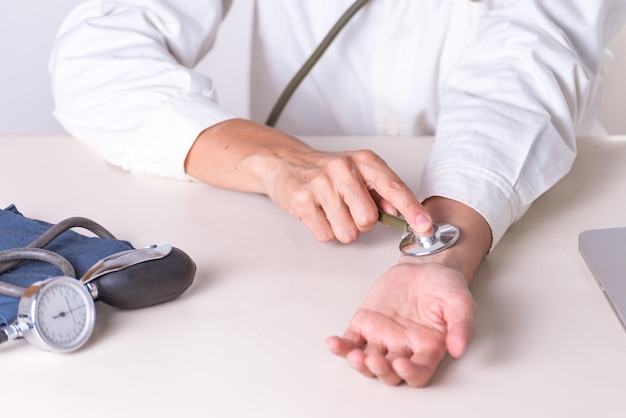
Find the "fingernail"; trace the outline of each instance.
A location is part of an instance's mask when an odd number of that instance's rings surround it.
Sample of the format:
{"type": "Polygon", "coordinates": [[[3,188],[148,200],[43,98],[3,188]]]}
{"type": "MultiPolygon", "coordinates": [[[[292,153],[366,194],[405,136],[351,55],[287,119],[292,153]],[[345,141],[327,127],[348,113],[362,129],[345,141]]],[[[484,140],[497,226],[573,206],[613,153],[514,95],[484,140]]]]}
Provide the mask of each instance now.
{"type": "Polygon", "coordinates": [[[421,214],[416,217],[415,222],[415,226],[417,227],[417,231],[421,232],[425,232],[429,231],[432,227],[432,219],[424,214],[421,214]]]}

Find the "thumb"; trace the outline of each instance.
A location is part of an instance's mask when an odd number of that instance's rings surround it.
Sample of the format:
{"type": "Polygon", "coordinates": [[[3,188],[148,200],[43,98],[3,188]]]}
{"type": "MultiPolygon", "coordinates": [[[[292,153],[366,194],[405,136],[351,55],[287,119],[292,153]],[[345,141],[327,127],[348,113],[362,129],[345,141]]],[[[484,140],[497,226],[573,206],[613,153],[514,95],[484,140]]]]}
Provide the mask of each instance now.
{"type": "Polygon", "coordinates": [[[473,315],[466,311],[462,312],[464,313],[459,312],[453,317],[448,318],[448,327],[446,339],[446,344],[448,351],[452,357],[457,358],[462,356],[473,337],[474,325],[473,315]]]}

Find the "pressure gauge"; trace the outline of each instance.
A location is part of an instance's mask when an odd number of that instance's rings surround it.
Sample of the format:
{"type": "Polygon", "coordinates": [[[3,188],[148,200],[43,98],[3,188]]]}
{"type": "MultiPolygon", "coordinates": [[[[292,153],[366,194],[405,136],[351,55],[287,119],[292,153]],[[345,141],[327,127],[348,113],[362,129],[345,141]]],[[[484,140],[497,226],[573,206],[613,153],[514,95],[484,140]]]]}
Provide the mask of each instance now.
{"type": "Polygon", "coordinates": [[[75,279],[73,266],[62,256],[41,248],[23,248],[0,251],[0,263],[14,260],[35,259],[49,262],[60,268],[64,275],[37,282],[25,288],[0,281],[0,294],[19,298],[17,319],[10,324],[0,328],[0,344],[23,337],[34,346],[51,351],[66,352],[76,350],[86,343],[93,331],[95,323],[95,300],[101,300],[113,306],[124,308],[138,308],[164,302],[177,296],[190,285],[195,273],[195,265],[188,256],[167,242],[138,249],[134,249],[118,252],[100,260],[84,273],[80,279],[75,279]],[[148,261],[153,263],[142,264],[148,261]]]}
{"type": "Polygon", "coordinates": [[[52,351],[67,352],[75,350],[82,346],[89,338],[94,328],[95,320],[95,305],[92,297],[84,285],[74,278],[66,276],[59,276],[35,283],[27,288],[19,302],[18,308],[17,329],[28,342],[40,348],[52,351]]]}

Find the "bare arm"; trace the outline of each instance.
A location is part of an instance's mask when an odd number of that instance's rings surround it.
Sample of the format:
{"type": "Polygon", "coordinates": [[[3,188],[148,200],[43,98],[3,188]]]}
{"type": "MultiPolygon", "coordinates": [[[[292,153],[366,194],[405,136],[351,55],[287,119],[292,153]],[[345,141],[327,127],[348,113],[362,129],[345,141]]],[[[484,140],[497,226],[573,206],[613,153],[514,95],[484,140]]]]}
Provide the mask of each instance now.
{"type": "Polygon", "coordinates": [[[431,218],[409,188],[387,165],[383,160],[371,151],[326,152],[315,150],[297,139],[274,129],[242,119],[232,119],[213,126],[201,133],[188,154],[185,167],[187,173],[198,180],[215,186],[242,191],[266,194],[278,205],[303,222],[318,240],[326,242],[335,238],[344,243],[354,241],[360,232],[367,232],[375,226],[378,218],[377,205],[391,206],[405,217],[416,231],[428,231],[432,226],[431,218]]]}
{"type": "Polygon", "coordinates": [[[454,357],[459,357],[463,354],[473,335],[475,305],[468,286],[491,245],[491,231],[485,220],[470,208],[458,202],[434,196],[424,203],[435,221],[453,223],[461,228],[461,237],[455,246],[441,253],[425,257],[414,257],[402,256],[397,264],[390,268],[372,287],[341,337],[335,336],[329,337],[326,342],[328,349],[333,353],[346,359],[351,366],[365,376],[378,378],[386,384],[396,385],[404,381],[411,386],[418,387],[427,385],[447,351],[454,357]]]}

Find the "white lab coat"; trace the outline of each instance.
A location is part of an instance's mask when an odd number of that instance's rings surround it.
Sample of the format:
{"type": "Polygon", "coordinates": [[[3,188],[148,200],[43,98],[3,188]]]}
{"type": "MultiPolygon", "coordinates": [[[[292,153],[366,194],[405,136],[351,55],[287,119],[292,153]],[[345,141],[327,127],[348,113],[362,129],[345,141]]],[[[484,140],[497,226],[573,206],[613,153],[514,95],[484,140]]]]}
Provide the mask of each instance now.
{"type": "MultiPolygon", "coordinates": [[[[437,139],[423,174],[419,198],[437,195],[459,200],[480,212],[491,225],[495,245],[509,226],[524,213],[532,202],[568,172],[576,155],[576,135],[590,133],[596,126],[596,105],[605,65],[605,46],[622,25],[626,14],[626,0],[371,0],[345,28],[293,96],[276,127],[292,134],[366,134],[399,135],[436,134],[437,139]]],[[[211,48],[230,0],[90,0],[77,7],[64,22],[55,41],[49,65],[57,119],[72,135],[93,145],[111,162],[128,170],[184,179],[184,157],[200,132],[213,124],[238,116],[220,106],[211,76],[192,69],[211,48]]],[[[284,87],[342,13],[352,4],[352,0],[256,0],[252,46],[251,118],[262,123],[284,87]]]]}

